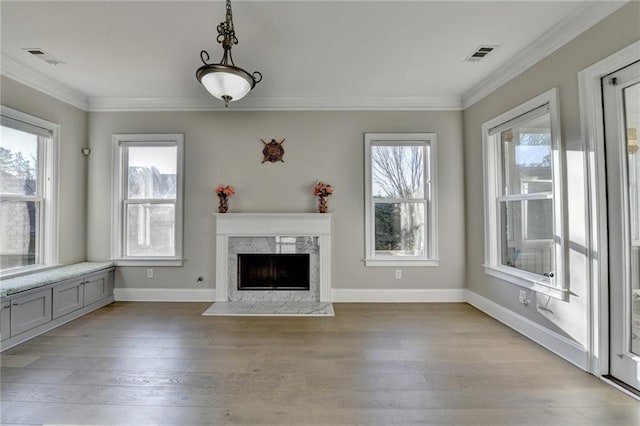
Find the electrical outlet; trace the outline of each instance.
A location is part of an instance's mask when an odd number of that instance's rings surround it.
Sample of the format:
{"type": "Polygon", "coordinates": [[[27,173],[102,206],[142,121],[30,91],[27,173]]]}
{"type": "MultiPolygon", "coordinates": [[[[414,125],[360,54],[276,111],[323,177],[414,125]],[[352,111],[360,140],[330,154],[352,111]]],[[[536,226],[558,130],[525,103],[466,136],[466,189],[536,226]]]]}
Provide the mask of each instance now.
{"type": "Polygon", "coordinates": [[[148,268],[147,271],[147,278],[153,278],[154,276],[154,272],[152,268],[148,268]]]}
{"type": "Polygon", "coordinates": [[[397,279],[401,279],[402,277],[402,270],[400,269],[396,269],[395,272],[395,278],[397,279]]]}

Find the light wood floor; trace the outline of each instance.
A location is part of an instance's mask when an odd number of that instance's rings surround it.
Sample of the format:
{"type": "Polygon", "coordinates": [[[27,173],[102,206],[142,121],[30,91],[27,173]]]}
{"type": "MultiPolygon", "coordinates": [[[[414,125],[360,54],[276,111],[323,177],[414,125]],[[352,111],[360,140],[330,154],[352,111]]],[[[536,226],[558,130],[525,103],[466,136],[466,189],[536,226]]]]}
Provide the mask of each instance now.
{"type": "Polygon", "coordinates": [[[1,377],[2,422],[8,424],[220,424],[325,425],[345,424],[382,425],[430,424],[437,425],[640,425],[640,404],[466,304],[335,304],[335,318],[200,317],[208,303],[116,303],[111,305],[3,353],[1,377]]]}

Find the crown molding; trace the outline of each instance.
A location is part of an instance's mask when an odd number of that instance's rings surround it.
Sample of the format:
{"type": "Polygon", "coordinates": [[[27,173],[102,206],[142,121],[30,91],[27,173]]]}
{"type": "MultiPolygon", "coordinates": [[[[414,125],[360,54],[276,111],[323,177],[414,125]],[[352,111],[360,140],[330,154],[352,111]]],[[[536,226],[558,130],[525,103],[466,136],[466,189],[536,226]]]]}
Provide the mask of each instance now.
{"type": "Polygon", "coordinates": [[[71,105],[82,110],[87,111],[89,106],[87,97],[83,94],[53,79],[6,56],[2,55],[1,58],[0,74],[47,95],[71,105]]]}
{"type": "MultiPolygon", "coordinates": [[[[250,96],[233,104],[229,111],[344,111],[348,110],[375,111],[457,111],[465,109],[477,102],[561,47],[600,21],[626,4],[630,0],[617,0],[601,2],[588,2],[579,7],[572,15],[564,19],[552,29],[513,58],[499,70],[476,84],[461,96],[439,97],[385,97],[317,98],[289,97],[275,98],[250,96]]],[[[197,97],[127,98],[96,97],[89,98],[85,95],[12,59],[2,55],[1,59],[0,74],[52,97],[86,111],[104,112],[119,111],[225,111],[224,106],[213,98],[197,97]]]]}
{"type": "Polygon", "coordinates": [[[562,20],[544,35],[532,43],[518,54],[512,58],[498,70],[476,84],[462,95],[462,106],[464,110],[479,101],[532,66],[551,54],[570,41],[629,2],[629,0],[616,0],[600,2],[587,2],[582,5],[573,13],[562,20]]]}
{"type": "Polygon", "coordinates": [[[446,111],[462,110],[462,102],[459,96],[445,97],[379,97],[327,98],[299,97],[288,97],[276,98],[248,96],[240,101],[232,103],[230,108],[225,108],[223,103],[211,97],[175,97],[153,98],[89,98],[89,110],[93,112],[138,111],[292,111],[334,111],[339,110],[396,111],[425,111],[429,110],[446,111]]]}

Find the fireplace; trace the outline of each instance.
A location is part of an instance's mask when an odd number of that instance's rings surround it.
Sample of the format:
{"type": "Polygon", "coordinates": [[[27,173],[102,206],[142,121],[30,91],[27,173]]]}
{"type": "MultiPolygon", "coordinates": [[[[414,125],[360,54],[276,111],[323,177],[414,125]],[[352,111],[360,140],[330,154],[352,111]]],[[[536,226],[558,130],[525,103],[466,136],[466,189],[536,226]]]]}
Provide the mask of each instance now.
{"type": "Polygon", "coordinates": [[[303,213],[215,213],[216,221],[216,302],[331,302],[331,214],[303,213]],[[247,286],[238,263],[247,263],[239,255],[269,255],[265,257],[258,256],[250,260],[262,263],[258,268],[262,273],[248,271],[247,275],[266,276],[247,286]],[[280,262],[298,262],[303,256],[307,259],[303,262],[307,269],[293,273],[306,279],[290,279],[291,272],[271,272],[282,268],[280,262]]]}
{"type": "Polygon", "coordinates": [[[259,290],[277,290],[281,291],[292,290],[299,290],[308,291],[310,287],[310,262],[308,253],[298,254],[288,254],[242,253],[238,253],[238,268],[237,287],[238,291],[259,290]]]}

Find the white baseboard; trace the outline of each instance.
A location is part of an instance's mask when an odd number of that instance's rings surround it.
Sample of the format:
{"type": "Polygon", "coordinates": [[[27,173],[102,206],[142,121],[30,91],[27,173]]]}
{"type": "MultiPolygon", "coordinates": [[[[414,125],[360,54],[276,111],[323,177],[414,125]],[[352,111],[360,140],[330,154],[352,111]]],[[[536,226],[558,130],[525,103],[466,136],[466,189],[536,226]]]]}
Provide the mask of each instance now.
{"type": "Polygon", "coordinates": [[[466,289],[332,289],[332,301],[338,303],[342,302],[349,303],[409,303],[413,302],[417,303],[422,302],[466,302],[466,289]]]}
{"type": "MultiPolygon", "coordinates": [[[[464,289],[400,289],[396,290],[386,289],[332,289],[332,302],[400,303],[423,302],[466,302],[466,294],[464,289]]],[[[114,292],[115,301],[164,302],[213,302],[215,298],[215,289],[198,289],[116,288],[114,292]]]]}
{"type": "Polygon", "coordinates": [[[185,289],[135,288],[114,288],[114,297],[116,301],[156,302],[213,302],[215,299],[215,289],[185,289]]]}
{"type": "Polygon", "coordinates": [[[569,362],[586,371],[588,366],[588,353],[585,348],[561,335],[546,328],[500,305],[467,289],[467,303],[468,303],[534,341],[569,362]]]}

